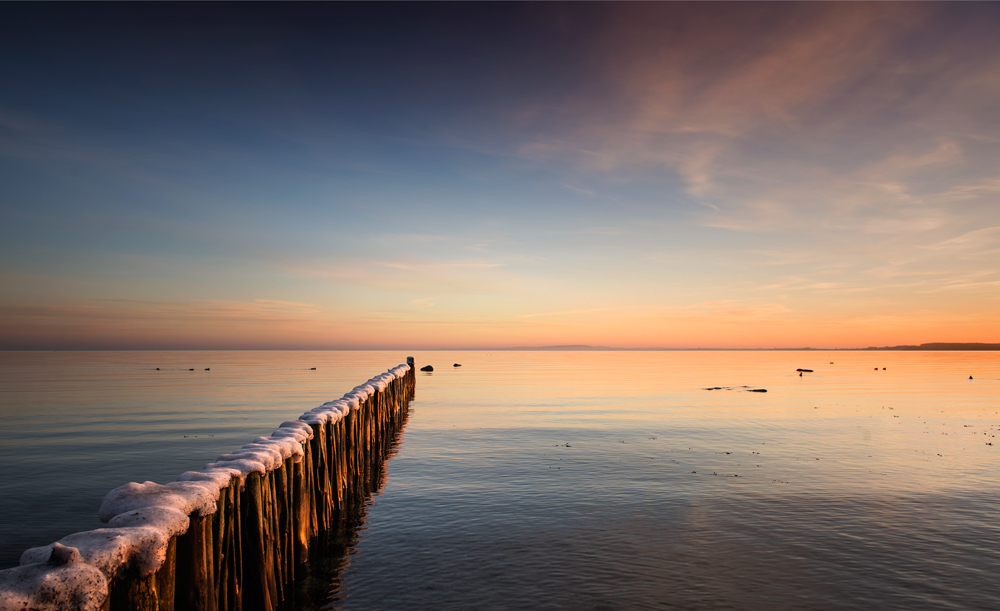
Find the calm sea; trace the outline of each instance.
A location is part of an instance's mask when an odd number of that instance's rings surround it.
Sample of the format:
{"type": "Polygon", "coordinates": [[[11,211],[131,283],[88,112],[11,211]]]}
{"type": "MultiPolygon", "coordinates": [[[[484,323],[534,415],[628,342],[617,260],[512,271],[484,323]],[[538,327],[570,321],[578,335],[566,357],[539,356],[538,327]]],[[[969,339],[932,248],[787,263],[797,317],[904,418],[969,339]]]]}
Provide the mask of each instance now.
{"type": "Polygon", "coordinates": [[[168,481],[250,441],[412,355],[436,371],[418,375],[415,401],[380,490],[343,556],[317,567],[300,589],[294,608],[381,609],[1000,609],[1000,444],[1000,353],[912,352],[199,352],[0,352],[0,568],[14,566],[23,549],[101,525],[94,516],[105,492],[128,481],[168,481]]]}

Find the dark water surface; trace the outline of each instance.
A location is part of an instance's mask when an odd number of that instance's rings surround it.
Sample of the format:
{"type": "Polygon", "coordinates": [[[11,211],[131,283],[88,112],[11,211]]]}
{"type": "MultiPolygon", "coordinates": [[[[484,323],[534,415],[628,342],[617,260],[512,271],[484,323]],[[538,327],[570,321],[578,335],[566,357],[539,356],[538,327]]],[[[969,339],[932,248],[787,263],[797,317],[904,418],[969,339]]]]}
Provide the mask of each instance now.
{"type": "MultiPolygon", "coordinates": [[[[418,364],[434,364],[434,374],[418,374],[416,399],[381,491],[375,496],[359,529],[331,545],[332,556],[316,564],[295,608],[385,609],[1000,609],[1000,491],[996,433],[1000,426],[1000,355],[991,353],[750,352],[416,352],[418,364]],[[768,389],[767,393],[745,392],[741,386],[768,389]],[[799,378],[796,367],[816,370],[799,378]]],[[[0,353],[0,457],[8,467],[0,475],[2,561],[10,567],[24,548],[49,542],[73,531],[99,526],[94,514],[105,491],[127,481],[167,481],[238,446],[405,359],[406,354],[390,352],[163,352],[159,353],[0,353]],[[163,362],[177,371],[150,371],[163,362]]]]}

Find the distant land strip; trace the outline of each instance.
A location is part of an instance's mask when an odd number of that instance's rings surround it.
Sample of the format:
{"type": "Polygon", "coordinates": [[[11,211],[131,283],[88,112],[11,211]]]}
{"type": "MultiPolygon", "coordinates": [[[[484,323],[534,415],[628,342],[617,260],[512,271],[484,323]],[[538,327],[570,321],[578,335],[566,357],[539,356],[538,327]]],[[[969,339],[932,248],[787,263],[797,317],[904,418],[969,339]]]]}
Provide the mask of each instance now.
{"type": "Polygon", "coordinates": [[[576,345],[529,346],[476,349],[471,350],[512,351],[808,351],[942,351],[1000,351],[1000,343],[949,343],[939,342],[916,345],[905,345],[878,347],[856,348],[814,348],[810,347],[790,348],[616,348],[604,346],[576,345]]]}
{"type": "Polygon", "coordinates": [[[915,351],[977,351],[1000,350],[1000,343],[925,343],[918,345],[906,345],[879,347],[868,347],[863,350],[915,351]]]}

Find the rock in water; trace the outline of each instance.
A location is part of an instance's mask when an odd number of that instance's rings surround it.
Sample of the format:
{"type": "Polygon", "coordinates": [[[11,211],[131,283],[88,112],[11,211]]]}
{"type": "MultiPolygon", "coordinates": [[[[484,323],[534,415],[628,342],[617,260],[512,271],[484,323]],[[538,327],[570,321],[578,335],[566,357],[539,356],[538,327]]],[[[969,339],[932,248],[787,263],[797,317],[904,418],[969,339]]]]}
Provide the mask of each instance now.
{"type": "Polygon", "coordinates": [[[456,363],[452,366],[455,367],[460,367],[463,365],[456,363]]]}
{"type": "Polygon", "coordinates": [[[427,372],[433,372],[433,368],[431,365],[427,365],[421,368],[420,367],[420,371],[427,372]]]}

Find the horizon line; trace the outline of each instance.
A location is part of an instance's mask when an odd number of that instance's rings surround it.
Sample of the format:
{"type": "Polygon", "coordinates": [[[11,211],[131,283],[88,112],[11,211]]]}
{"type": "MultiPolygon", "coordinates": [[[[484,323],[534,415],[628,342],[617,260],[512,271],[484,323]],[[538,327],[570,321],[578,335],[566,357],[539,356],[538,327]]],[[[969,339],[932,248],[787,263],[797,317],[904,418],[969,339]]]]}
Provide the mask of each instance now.
{"type": "Polygon", "coordinates": [[[970,342],[931,342],[919,344],[907,344],[891,346],[843,347],[760,347],[750,348],[728,347],[614,347],[577,344],[538,346],[488,347],[397,347],[387,348],[365,347],[213,347],[73,347],[41,348],[32,347],[10,348],[0,348],[0,352],[52,352],[141,351],[408,351],[550,351],[589,351],[600,352],[623,351],[816,351],[915,350],[950,350],[954,351],[971,350],[1000,350],[1000,343],[970,342]]]}

